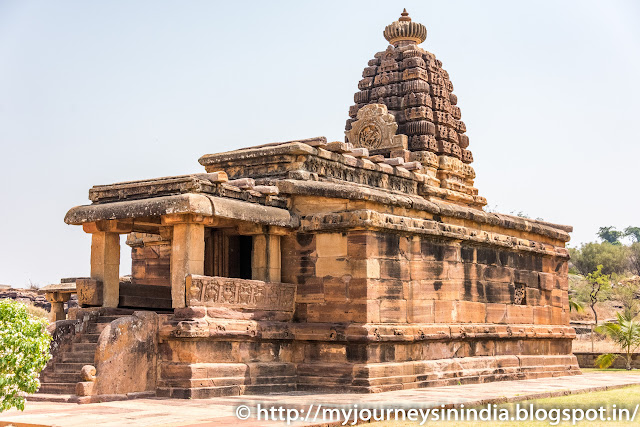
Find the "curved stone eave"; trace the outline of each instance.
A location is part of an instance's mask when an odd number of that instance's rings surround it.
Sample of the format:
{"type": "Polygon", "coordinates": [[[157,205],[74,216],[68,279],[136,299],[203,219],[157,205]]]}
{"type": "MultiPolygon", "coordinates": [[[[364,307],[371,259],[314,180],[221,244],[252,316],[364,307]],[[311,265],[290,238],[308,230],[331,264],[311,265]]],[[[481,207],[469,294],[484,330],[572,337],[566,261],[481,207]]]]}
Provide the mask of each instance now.
{"type": "Polygon", "coordinates": [[[192,214],[236,220],[289,228],[297,228],[300,222],[298,217],[283,209],[236,200],[200,194],[184,194],[125,201],[79,206],[70,209],[65,216],[65,223],[75,225],[103,220],[128,219],[171,214],[192,214]]]}

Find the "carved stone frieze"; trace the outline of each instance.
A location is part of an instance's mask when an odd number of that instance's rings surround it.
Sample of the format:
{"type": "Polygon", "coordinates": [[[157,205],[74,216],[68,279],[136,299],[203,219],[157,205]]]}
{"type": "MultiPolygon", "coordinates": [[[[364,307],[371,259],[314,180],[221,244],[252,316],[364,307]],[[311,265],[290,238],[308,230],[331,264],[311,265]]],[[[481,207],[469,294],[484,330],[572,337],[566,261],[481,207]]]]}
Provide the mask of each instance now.
{"type": "Polygon", "coordinates": [[[194,275],[188,275],[186,282],[187,305],[191,307],[197,306],[238,308],[243,309],[255,309],[269,311],[293,311],[296,291],[296,285],[285,283],[273,283],[254,280],[194,275]]]}

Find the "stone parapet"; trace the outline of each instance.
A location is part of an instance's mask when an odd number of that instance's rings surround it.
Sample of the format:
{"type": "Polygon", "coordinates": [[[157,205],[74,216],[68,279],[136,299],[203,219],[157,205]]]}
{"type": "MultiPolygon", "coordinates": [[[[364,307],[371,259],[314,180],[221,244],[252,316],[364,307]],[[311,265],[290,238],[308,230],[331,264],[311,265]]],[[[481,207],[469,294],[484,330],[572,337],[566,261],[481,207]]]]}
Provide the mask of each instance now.
{"type": "Polygon", "coordinates": [[[89,192],[89,199],[94,203],[107,203],[128,200],[133,200],[189,193],[201,193],[281,208],[286,207],[286,201],[275,194],[268,188],[256,187],[253,180],[246,179],[242,182],[232,181],[228,182],[226,173],[218,171],[213,173],[205,173],[149,179],[104,185],[93,186],[89,192]]]}

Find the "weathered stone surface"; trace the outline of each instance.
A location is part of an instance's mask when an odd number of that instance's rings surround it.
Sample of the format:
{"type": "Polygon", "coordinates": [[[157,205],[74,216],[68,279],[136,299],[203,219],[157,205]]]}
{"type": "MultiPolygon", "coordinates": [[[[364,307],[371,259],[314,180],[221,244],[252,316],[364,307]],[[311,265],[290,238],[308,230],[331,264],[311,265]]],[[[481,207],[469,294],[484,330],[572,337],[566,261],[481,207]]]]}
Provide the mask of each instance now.
{"type": "Polygon", "coordinates": [[[156,363],[158,352],[158,315],[153,312],[136,311],[132,316],[121,317],[109,324],[101,333],[95,355],[96,368],[97,374],[94,387],[95,394],[123,394],[134,392],[156,390],[156,363]]]}
{"type": "Polygon", "coordinates": [[[78,303],[82,306],[102,306],[103,296],[103,289],[102,282],[94,279],[87,279],[83,278],[76,281],[76,287],[78,298],[78,303]]]}
{"type": "Polygon", "coordinates": [[[82,367],[81,372],[81,376],[84,382],[85,381],[95,381],[96,375],[96,369],[94,366],[90,365],[86,365],[82,367]]]}
{"type": "Polygon", "coordinates": [[[342,154],[351,152],[353,150],[353,146],[347,143],[337,141],[335,142],[331,142],[325,145],[323,148],[329,151],[342,154]]]}
{"type": "Polygon", "coordinates": [[[79,382],[76,384],[75,393],[78,396],[90,396],[94,394],[94,382],[92,381],[82,381],[84,382],[79,382]]]}
{"type": "Polygon", "coordinates": [[[393,116],[387,112],[387,107],[383,104],[370,104],[361,108],[357,114],[357,120],[351,124],[351,129],[346,132],[348,141],[354,146],[368,149],[371,153],[375,154],[380,151],[393,149],[398,147],[393,138],[397,130],[398,126],[393,116]]]}

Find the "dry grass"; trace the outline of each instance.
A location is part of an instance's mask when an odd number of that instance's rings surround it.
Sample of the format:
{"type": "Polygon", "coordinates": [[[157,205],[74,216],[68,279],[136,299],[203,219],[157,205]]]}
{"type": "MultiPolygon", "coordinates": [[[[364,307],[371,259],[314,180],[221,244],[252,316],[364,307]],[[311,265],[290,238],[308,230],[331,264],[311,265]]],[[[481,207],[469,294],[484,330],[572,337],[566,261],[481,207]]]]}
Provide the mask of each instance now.
{"type": "MultiPolygon", "coordinates": [[[[598,322],[599,324],[608,319],[612,319],[616,318],[616,313],[620,311],[622,304],[618,301],[606,301],[597,303],[595,307],[598,315],[598,322]]],[[[593,321],[594,317],[590,307],[583,303],[585,309],[581,312],[571,311],[570,315],[571,321],[593,321]]]]}
{"type": "Polygon", "coordinates": [[[35,318],[40,318],[46,320],[48,324],[49,322],[49,311],[48,313],[45,309],[29,304],[25,303],[26,307],[27,305],[27,310],[30,315],[35,318]]]}

